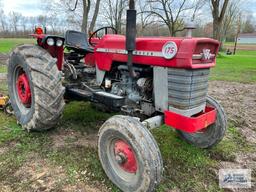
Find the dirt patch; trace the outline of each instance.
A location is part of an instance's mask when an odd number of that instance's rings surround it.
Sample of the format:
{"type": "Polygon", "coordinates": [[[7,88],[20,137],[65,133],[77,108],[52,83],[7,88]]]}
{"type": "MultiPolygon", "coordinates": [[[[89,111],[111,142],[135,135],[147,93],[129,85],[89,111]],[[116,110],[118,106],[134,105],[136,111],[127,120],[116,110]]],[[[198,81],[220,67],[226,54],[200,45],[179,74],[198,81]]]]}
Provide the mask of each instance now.
{"type": "MultiPolygon", "coordinates": [[[[222,104],[230,122],[232,123],[235,128],[237,128],[247,141],[249,143],[256,146],[256,88],[256,84],[245,84],[233,82],[225,82],[215,81],[210,83],[209,94],[218,100],[222,104]]],[[[233,189],[228,191],[237,192],[256,192],[256,185],[255,181],[256,177],[256,153],[241,153],[238,151],[234,162],[221,161],[219,167],[219,168],[230,169],[252,169],[252,189],[233,189]]],[[[218,175],[218,170],[216,170],[216,175],[218,175]]]]}
{"type": "Polygon", "coordinates": [[[0,73],[0,81],[3,81],[7,79],[7,74],[5,73],[0,73]]]}
{"type": "Polygon", "coordinates": [[[5,147],[1,147],[0,150],[0,156],[5,153],[8,149],[5,147]]]}
{"type": "Polygon", "coordinates": [[[79,184],[75,186],[68,185],[63,188],[63,191],[66,192],[76,191],[83,192],[97,192],[102,191],[100,192],[105,192],[110,191],[106,188],[100,188],[102,189],[93,188],[93,187],[80,183],[82,184],[79,184]]]}
{"type": "Polygon", "coordinates": [[[66,173],[61,166],[54,166],[49,163],[46,159],[42,159],[36,154],[31,154],[27,161],[23,165],[23,166],[18,169],[14,175],[16,179],[16,184],[12,185],[5,184],[0,182],[0,192],[19,191],[39,191],[43,192],[56,191],[65,191],[69,192],[72,191],[91,192],[104,191],[109,191],[106,187],[99,183],[97,183],[97,186],[93,185],[85,184],[82,182],[77,182],[73,185],[69,183],[66,173]]]}
{"type": "Polygon", "coordinates": [[[13,192],[13,191],[10,186],[5,186],[5,185],[0,183],[0,192],[13,192]]]}
{"type": "Polygon", "coordinates": [[[7,54],[0,53],[0,65],[6,65],[7,61],[9,57],[9,55],[7,54]]]}
{"type": "Polygon", "coordinates": [[[209,94],[215,98],[220,101],[225,110],[229,120],[235,127],[239,129],[239,130],[246,139],[248,141],[254,144],[256,143],[256,88],[256,84],[245,84],[233,82],[227,82],[215,81],[210,83],[209,94]]]}
{"type": "Polygon", "coordinates": [[[93,134],[83,135],[79,132],[77,131],[65,129],[60,129],[62,130],[58,130],[53,134],[51,136],[52,141],[53,145],[52,146],[56,148],[60,148],[65,146],[68,145],[73,145],[85,147],[92,147],[97,148],[97,141],[98,139],[97,134],[93,134]]]}
{"type": "MultiPolygon", "coordinates": [[[[256,45],[250,44],[247,45],[245,44],[241,45],[237,45],[237,50],[256,50],[256,45]]],[[[232,52],[234,48],[234,45],[229,45],[225,46],[226,49],[230,49],[232,52]]]]}

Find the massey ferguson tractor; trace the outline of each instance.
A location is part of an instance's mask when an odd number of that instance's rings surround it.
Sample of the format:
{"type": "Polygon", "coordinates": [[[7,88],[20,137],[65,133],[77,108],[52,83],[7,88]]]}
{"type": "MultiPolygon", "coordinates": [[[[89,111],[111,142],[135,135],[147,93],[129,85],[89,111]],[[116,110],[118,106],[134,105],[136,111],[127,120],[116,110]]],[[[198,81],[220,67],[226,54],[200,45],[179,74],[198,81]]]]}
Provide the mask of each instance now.
{"type": "Polygon", "coordinates": [[[136,12],[133,0],[130,0],[127,15],[126,36],[116,34],[116,30],[108,26],[95,31],[89,38],[85,33],[70,30],[66,32],[65,37],[44,34],[42,29],[38,29],[34,36],[37,40],[36,45],[21,45],[14,49],[10,56],[8,70],[8,81],[10,101],[17,119],[24,129],[31,131],[43,131],[54,127],[61,118],[66,100],[76,100],[89,101],[99,109],[120,114],[108,119],[99,130],[98,147],[99,158],[106,174],[112,182],[122,190],[131,192],[140,191],[153,191],[160,182],[163,170],[163,164],[160,151],[154,138],[149,130],[165,124],[175,129],[180,136],[189,143],[201,148],[209,148],[221,141],[225,133],[227,124],[225,114],[220,104],[214,99],[207,95],[208,83],[210,68],[215,66],[219,46],[219,42],[214,39],[185,37],[180,38],[166,37],[136,37],[136,12]],[[100,33],[104,33],[103,37],[99,37],[100,33]]]}

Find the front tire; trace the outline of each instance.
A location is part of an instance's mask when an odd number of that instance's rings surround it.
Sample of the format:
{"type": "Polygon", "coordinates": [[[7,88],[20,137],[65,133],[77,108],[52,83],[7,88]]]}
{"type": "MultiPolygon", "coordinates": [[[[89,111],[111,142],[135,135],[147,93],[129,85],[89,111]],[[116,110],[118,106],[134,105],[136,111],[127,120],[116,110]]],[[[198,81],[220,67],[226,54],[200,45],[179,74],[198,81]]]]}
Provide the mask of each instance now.
{"type": "Polygon", "coordinates": [[[213,107],[217,110],[217,115],[216,120],[214,124],[210,125],[206,128],[195,133],[188,133],[183,131],[177,130],[177,131],[181,137],[183,139],[189,143],[194,145],[200,148],[210,148],[219,143],[223,138],[225,134],[227,127],[227,122],[226,115],[223,108],[222,107],[215,99],[209,96],[207,98],[207,105],[209,105],[213,107]]]}
{"type": "Polygon", "coordinates": [[[104,123],[100,130],[99,135],[98,147],[99,157],[104,170],[111,181],[123,191],[131,192],[144,191],[146,192],[153,191],[161,179],[163,169],[163,165],[160,151],[151,133],[137,120],[131,117],[118,115],[111,118],[104,123]]]}
{"type": "Polygon", "coordinates": [[[21,45],[13,50],[9,59],[8,74],[8,87],[11,104],[17,119],[24,129],[41,131],[49,129],[55,126],[60,118],[65,105],[63,96],[65,91],[61,81],[62,77],[62,73],[57,69],[56,60],[45,50],[39,46],[29,45],[21,45]]]}

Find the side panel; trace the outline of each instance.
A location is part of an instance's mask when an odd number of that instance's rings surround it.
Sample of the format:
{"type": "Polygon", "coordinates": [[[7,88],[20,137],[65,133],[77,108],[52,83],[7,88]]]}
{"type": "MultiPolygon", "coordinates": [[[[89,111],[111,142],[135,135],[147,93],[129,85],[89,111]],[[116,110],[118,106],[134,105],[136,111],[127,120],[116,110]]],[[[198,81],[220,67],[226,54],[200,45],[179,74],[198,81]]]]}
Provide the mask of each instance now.
{"type": "Polygon", "coordinates": [[[105,75],[106,72],[99,69],[97,65],[96,66],[96,83],[100,86],[102,83],[104,79],[105,75]]]}
{"type": "Polygon", "coordinates": [[[168,110],[168,68],[160,67],[154,67],[153,72],[154,78],[153,76],[153,81],[154,87],[153,85],[154,90],[154,94],[155,108],[157,111],[163,112],[167,110],[168,110]]]}

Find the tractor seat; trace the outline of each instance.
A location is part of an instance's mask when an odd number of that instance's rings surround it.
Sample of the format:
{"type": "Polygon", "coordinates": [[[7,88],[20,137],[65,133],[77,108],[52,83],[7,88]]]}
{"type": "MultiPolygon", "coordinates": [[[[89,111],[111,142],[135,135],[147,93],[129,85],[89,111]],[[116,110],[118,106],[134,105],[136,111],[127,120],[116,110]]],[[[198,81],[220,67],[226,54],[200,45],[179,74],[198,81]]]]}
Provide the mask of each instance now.
{"type": "Polygon", "coordinates": [[[93,49],[94,50],[89,44],[87,39],[87,35],[84,33],[76,31],[70,30],[69,29],[66,33],[65,37],[65,41],[66,47],[67,49],[72,50],[80,54],[86,55],[88,53],[93,53],[93,49]]]}

